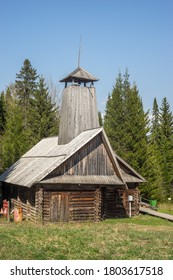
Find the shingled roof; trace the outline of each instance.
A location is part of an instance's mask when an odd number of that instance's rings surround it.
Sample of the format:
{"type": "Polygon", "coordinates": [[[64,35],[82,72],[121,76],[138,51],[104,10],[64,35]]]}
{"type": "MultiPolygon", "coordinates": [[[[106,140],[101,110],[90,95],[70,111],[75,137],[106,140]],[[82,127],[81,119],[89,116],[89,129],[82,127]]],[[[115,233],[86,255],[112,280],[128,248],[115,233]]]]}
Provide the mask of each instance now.
{"type": "MultiPolygon", "coordinates": [[[[48,182],[46,178],[49,174],[74,154],[95,137],[100,134],[112,160],[114,168],[116,171],[116,175],[112,176],[102,176],[98,178],[99,176],[80,176],[78,177],[76,182],[79,184],[84,184],[88,183],[92,184],[97,183],[103,184],[107,181],[107,184],[126,185],[126,182],[142,182],[146,180],[136,172],[127,164],[122,159],[115,155],[111,148],[110,144],[104,131],[103,128],[95,128],[97,129],[86,130],[80,134],[69,143],[64,145],[58,145],[58,137],[52,137],[43,139],[26,153],[14,164],[8,169],[0,176],[0,181],[21,186],[32,187],[34,184],[42,182],[44,183],[48,182]],[[120,165],[125,166],[125,168],[121,168],[120,165]],[[123,171],[127,169],[127,172],[123,171]]],[[[48,183],[55,183],[68,184],[70,178],[66,176],[60,176],[53,179],[48,183]]]]}
{"type": "Polygon", "coordinates": [[[76,83],[81,82],[91,82],[98,81],[98,79],[82,68],[80,67],[79,67],[76,69],[64,78],[59,82],[74,82],[76,83]]]}

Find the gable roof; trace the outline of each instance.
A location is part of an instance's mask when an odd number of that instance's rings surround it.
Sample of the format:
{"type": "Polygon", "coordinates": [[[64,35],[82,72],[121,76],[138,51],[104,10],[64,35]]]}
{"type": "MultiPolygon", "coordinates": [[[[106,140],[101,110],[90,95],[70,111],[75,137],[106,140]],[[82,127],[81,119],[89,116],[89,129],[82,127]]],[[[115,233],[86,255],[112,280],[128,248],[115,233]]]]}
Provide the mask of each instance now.
{"type": "MultiPolygon", "coordinates": [[[[126,186],[126,178],[120,167],[118,163],[121,159],[115,155],[111,147],[103,128],[96,128],[94,129],[84,131],[75,138],[69,143],[64,145],[58,145],[58,137],[54,137],[48,138],[43,139],[26,153],[14,164],[8,169],[0,176],[0,181],[17,185],[23,186],[30,187],[37,183],[42,181],[48,175],[76,152],[82,148],[86,144],[100,133],[104,144],[111,159],[114,169],[115,169],[117,178],[114,177],[114,182],[115,184],[124,185],[126,186]]],[[[127,165],[130,170],[128,176],[134,176],[132,182],[134,182],[134,178],[140,179],[140,183],[144,179],[139,175],[128,165],[127,165]]],[[[81,179],[81,182],[88,182],[89,178],[81,179]]],[[[60,181],[65,183],[65,178],[60,181]]],[[[103,182],[109,179],[103,178],[103,182]]],[[[97,178],[94,180],[102,180],[97,178]]],[[[126,163],[122,160],[124,165],[126,163]]],[[[111,176],[110,180],[113,180],[111,176]]]]}
{"type": "Polygon", "coordinates": [[[94,137],[103,129],[99,128],[91,130],[84,131],[69,143],[65,145],[58,145],[58,137],[54,137],[48,138],[43,139],[25,154],[14,164],[8,169],[0,176],[0,181],[4,182],[23,186],[30,187],[37,182],[41,181],[44,178],[51,172],[72,155],[84,145],[94,137]]]}
{"type": "Polygon", "coordinates": [[[122,175],[126,183],[137,183],[146,182],[145,178],[143,177],[135,170],[125,161],[119,156],[116,153],[115,155],[116,157],[121,170],[122,175]]]}
{"type": "Polygon", "coordinates": [[[59,81],[62,82],[89,82],[98,81],[98,79],[82,68],[80,67],[77,68],[72,72],[64,78],[61,80],[59,81]]]}

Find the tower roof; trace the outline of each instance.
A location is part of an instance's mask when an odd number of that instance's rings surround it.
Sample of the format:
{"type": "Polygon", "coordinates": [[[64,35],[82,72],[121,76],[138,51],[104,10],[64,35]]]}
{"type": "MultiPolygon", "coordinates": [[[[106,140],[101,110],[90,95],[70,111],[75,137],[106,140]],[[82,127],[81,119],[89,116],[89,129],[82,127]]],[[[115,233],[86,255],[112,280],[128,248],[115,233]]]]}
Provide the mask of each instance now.
{"type": "Polygon", "coordinates": [[[61,80],[59,81],[62,82],[82,82],[86,83],[87,82],[91,82],[98,81],[98,79],[92,75],[82,68],[80,67],[77,68],[72,72],[71,73],[61,80]]]}

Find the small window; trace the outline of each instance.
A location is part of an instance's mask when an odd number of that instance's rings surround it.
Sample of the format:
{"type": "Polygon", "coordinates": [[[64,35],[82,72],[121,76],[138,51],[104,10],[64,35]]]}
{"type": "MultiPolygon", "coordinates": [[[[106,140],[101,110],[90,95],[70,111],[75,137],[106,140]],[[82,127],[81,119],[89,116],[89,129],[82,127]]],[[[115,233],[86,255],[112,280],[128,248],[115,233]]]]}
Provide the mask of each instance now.
{"type": "Polygon", "coordinates": [[[116,207],[123,208],[124,208],[123,200],[124,196],[123,192],[116,192],[116,207]]]}

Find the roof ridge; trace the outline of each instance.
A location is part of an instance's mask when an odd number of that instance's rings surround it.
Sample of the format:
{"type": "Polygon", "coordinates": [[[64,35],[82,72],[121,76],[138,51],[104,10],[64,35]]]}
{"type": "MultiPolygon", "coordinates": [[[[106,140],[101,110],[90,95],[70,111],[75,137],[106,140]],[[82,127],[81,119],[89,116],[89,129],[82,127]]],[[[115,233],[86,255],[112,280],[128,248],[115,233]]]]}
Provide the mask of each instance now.
{"type": "Polygon", "coordinates": [[[75,78],[78,81],[82,81],[89,82],[98,81],[99,79],[92,75],[87,71],[83,68],[79,66],[80,67],[78,67],[73,71],[62,79],[61,78],[60,82],[72,82],[75,78]],[[76,74],[79,72],[79,75],[76,74]],[[83,73],[80,73],[81,72],[83,73]]]}

